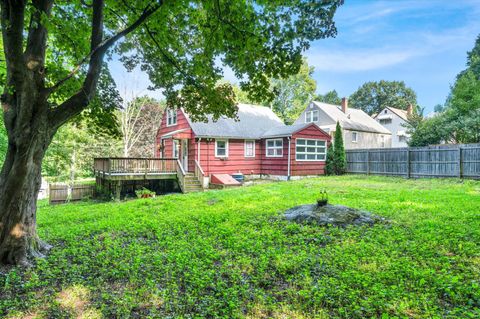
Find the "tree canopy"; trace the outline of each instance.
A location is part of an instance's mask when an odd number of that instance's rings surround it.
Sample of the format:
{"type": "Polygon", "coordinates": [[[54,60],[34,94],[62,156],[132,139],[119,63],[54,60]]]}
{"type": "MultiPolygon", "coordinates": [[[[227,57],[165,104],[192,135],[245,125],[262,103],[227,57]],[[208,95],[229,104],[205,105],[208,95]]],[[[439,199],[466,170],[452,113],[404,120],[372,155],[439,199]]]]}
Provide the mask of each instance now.
{"type": "Polygon", "coordinates": [[[319,94],[315,97],[315,101],[322,102],[335,105],[340,105],[342,100],[340,96],[338,94],[336,90],[331,90],[324,94],[319,94]]]}
{"type": "Polygon", "coordinates": [[[454,143],[480,143],[480,74],[479,70],[480,60],[480,36],[478,36],[473,49],[467,53],[467,68],[459,73],[447,99],[443,108],[436,108],[436,115],[430,118],[424,119],[414,126],[410,125],[411,138],[409,144],[412,146],[422,146],[441,143],[441,142],[454,143]]]}
{"type": "MultiPolygon", "coordinates": [[[[217,118],[222,115],[236,116],[235,97],[231,85],[217,83],[223,76],[222,65],[230,67],[240,81],[241,88],[256,100],[272,100],[274,96],[268,78],[285,78],[298,72],[302,65],[302,54],[314,40],[335,36],[336,30],[333,19],[336,10],[343,0],[316,1],[312,0],[271,1],[189,0],[172,1],[152,0],[125,1],[107,0],[77,1],[29,0],[2,0],[0,4],[0,17],[5,58],[2,63],[6,70],[1,97],[5,126],[9,142],[0,178],[0,263],[28,264],[29,258],[39,255],[49,247],[39,239],[36,232],[36,199],[40,185],[42,161],[58,129],[82,113],[90,120],[95,118],[108,119],[114,112],[104,104],[93,103],[101,83],[105,60],[116,54],[128,69],[138,67],[149,75],[153,89],[162,89],[170,107],[183,107],[194,120],[205,120],[208,113],[217,118]]],[[[115,93],[107,88],[105,94],[115,93]]]]}
{"type": "Polygon", "coordinates": [[[417,105],[416,94],[411,88],[407,87],[403,81],[388,81],[383,80],[376,82],[366,82],[350,96],[349,105],[355,108],[361,109],[370,115],[380,112],[383,109],[388,106],[406,110],[411,103],[414,107],[417,105]]]}

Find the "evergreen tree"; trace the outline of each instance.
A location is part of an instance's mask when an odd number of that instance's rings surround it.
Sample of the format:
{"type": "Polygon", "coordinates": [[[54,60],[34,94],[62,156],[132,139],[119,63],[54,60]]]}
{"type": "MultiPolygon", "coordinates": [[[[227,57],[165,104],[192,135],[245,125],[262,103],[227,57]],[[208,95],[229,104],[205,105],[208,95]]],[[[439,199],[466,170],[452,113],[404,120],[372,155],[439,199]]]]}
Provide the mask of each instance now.
{"type": "Polygon", "coordinates": [[[334,147],[333,143],[330,143],[329,147],[328,145],[327,153],[325,170],[325,174],[328,175],[334,175],[335,173],[334,151],[334,147]]]}
{"type": "Polygon", "coordinates": [[[345,173],[347,165],[346,161],[346,157],[343,140],[342,131],[339,122],[337,122],[335,134],[334,139],[334,166],[335,174],[337,175],[341,175],[345,173]]]}

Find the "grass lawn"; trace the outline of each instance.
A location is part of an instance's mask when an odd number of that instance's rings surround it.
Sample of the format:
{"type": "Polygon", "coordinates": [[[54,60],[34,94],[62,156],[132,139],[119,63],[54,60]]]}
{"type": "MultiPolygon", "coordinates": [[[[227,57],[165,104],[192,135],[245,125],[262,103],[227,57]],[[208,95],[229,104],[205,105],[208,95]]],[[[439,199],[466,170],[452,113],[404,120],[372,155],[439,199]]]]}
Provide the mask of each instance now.
{"type": "Polygon", "coordinates": [[[220,318],[480,318],[480,182],[452,180],[407,180],[394,178],[343,176],[274,183],[242,188],[184,195],[180,194],[120,203],[81,203],[53,206],[41,203],[38,215],[39,234],[55,247],[48,257],[29,270],[14,269],[0,274],[0,317],[15,318],[68,318],[80,316],[84,318],[220,318]],[[369,210],[393,221],[390,225],[341,229],[292,224],[280,219],[282,211],[295,205],[313,203],[321,188],[327,188],[331,202],[369,210]]]}

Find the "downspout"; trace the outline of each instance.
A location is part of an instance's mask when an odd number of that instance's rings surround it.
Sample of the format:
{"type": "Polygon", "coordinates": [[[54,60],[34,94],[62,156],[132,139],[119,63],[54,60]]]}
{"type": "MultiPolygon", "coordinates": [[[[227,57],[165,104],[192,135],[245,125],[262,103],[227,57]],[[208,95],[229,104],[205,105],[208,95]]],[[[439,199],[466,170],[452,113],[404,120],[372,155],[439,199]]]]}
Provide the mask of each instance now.
{"type": "Polygon", "coordinates": [[[287,180],[290,180],[291,174],[291,141],[291,137],[287,137],[288,141],[288,156],[287,173],[287,180]]]}
{"type": "Polygon", "coordinates": [[[197,160],[200,165],[200,161],[201,157],[200,155],[201,143],[201,138],[198,138],[197,143],[197,160]]]}

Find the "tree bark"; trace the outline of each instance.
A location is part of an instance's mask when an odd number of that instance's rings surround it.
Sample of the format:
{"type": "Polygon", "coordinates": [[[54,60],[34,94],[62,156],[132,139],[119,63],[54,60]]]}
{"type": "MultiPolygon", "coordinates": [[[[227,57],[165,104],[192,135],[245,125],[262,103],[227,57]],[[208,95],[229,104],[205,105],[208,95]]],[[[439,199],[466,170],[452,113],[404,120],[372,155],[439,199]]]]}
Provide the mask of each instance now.
{"type": "Polygon", "coordinates": [[[47,119],[46,114],[36,118],[31,123],[30,128],[23,132],[17,127],[13,127],[6,157],[0,177],[0,263],[5,264],[29,265],[31,258],[43,256],[50,246],[39,239],[36,230],[36,205],[38,193],[41,185],[41,164],[46,150],[52,139],[53,135],[47,126],[47,119]]]}

